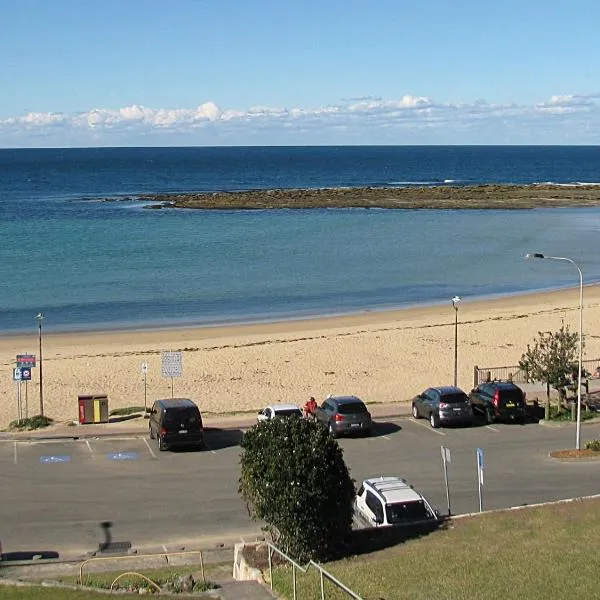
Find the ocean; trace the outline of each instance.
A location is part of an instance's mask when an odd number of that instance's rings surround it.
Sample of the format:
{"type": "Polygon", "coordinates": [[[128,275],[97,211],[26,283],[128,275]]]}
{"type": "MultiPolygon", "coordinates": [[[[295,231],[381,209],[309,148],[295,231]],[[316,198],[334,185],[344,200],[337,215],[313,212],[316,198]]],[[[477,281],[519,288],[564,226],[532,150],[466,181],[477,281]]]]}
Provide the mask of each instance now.
{"type": "Polygon", "coordinates": [[[494,183],[551,183],[577,185],[600,183],[600,147],[543,147],[389,146],[381,147],[102,148],[78,149],[0,149],[0,335],[30,332],[37,327],[33,317],[42,310],[47,331],[64,331],[183,326],[264,321],[380,310],[426,304],[449,303],[454,295],[472,299],[578,285],[578,273],[569,263],[523,260],[528,251],[570,257],[583,269],[585,283],[600,281],[600,209],[472,210],[407,210],[339,209],[240,211],[148,210],[138,195],[165,192],[374,186],[463,185],[494,183]]]}

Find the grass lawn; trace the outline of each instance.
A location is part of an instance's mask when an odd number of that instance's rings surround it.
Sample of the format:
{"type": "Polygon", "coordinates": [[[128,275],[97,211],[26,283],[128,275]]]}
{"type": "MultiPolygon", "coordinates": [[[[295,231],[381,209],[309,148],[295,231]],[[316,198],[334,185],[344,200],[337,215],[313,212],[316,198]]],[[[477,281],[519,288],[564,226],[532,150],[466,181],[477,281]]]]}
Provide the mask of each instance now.
{"type": "MultiPolygon", "coordinates": [[[[462,599],[525,599],[529,600],[568,599],[588,599],[600,597],[600,500],[584,500],[549,506],[486,514],[476,517],[455,520],[446,528],[419,539],[415,539],[377,552],[326,564],[326,569],[366,600],[391,600],[409,598],[413,600],[462,599]]],[[[297,574],[297,600],[310,600],[320,597],[320,583],[316,572],[312,568],[307,575],[297,574]]],[[[274,588],[287,598],[292,599],[292,580],[291,569],[281,567],[274,571],[274,588]]],[[[325,582],[327,599],[348,599],[347,595],[334,590],[333,584],[325,582]]]]}

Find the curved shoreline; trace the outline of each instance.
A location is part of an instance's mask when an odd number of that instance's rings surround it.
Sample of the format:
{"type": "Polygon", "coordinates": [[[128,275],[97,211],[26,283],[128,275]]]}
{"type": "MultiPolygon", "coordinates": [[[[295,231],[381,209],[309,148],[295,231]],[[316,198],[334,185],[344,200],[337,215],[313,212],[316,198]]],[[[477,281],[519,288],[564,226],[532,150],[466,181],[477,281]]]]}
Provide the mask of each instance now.
{"type": "Polygon", "coordinates": [[[157,209],[165,207],[212,210],[242,210],[340,208],[425,209],[519,209],[581,207],[600,207],[600,185],[573,186],[544,184],[522,185],[489,185],[471,186],[381,187],[290,189],[273,189],[240,191],[170,194],[146,194],[136,198],[159,203],[146,207],[157,209]]]}

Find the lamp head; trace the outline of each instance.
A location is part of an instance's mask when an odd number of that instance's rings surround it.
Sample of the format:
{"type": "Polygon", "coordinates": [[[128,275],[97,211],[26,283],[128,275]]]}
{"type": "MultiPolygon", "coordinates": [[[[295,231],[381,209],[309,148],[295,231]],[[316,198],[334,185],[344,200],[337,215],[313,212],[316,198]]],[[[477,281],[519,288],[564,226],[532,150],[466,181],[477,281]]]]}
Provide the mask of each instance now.
{"type": "Polygon", "coordinates": [[[543,259],[545,258],[544,254],[538,253],[529,253],[524,257],[529,260],[532,259],[543,259]]]}
{"type": "Polygon", "coordinates": [[[461,300],[461,297],[457,296],[454,296],[451,301],[454,308],[457,309],[459,304],[461,300]]]}
{"type": "Polygon", "coordinates": [[[35,316],[35,320],[39,322],[41,325],[42,320],[45,319],[45,315],[44,317],[43,313],[40,312],[35,316]]]}

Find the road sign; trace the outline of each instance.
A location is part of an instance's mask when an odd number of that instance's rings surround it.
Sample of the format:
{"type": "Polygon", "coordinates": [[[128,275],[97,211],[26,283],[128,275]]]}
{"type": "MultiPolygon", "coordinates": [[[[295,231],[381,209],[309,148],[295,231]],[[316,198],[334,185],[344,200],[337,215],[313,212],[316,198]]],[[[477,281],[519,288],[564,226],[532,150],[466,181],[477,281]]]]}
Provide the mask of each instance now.
{"type": "Polygon", "coordinates": [[[17,354],[16,359],[17,367],[26,367],[31,368],[36,367],[36,356],[29,354],[17,354]]]}
{"type": "Polygon", "coordinates": [[[145,362],[144,361],[141,365],[141,373],[145,375],[148,373],[148,364],[145,362]]]}
{"type": "Polygon", "coordinates": [[[13,368],[13,380],[16,381],[21,381],[22,377],[22,375],[21,368],[17,367],[15,368],[13,368]]]}
{"type": "Polygon", "coordinates": [[[31,379],[31,368],[27,367],[22,367],[21,370],[21,380],[24,381],[30,381],[31,379]]]}
{"type": "Polygon", "coordinates": [[[181,377],[183,369],[182,358],[182,352],[166,351],[162,353],[162,375],[165,377],[181,377]]]}

